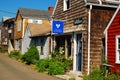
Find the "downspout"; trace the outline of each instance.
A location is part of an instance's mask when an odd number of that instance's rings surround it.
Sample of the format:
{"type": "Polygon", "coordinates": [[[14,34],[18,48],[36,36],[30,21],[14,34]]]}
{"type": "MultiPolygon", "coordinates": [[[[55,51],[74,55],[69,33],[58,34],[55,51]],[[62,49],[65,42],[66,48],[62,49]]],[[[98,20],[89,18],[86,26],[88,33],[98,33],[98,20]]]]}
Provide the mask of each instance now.
{"type": "Polygon", "coordinates": [[[106,50],[105,52],[106,54],[105,55],[105,59],[107,62],[107,41],[108,37],[107,36],[108,32],[106,30],[105,37],[105,44],[106,42],[105,49],[106,50]]]}
{"type": "Polygon", "coordinates": [[[21,45],[21,52],[23,53],[24,46],[23,43],[23,39],[25,32],[25,19],[23,19],[22,24],[22,29],[23,27],[22,31],[23,29],[22,36],[22,41],[20,45],[21,45]]]}
{"type": "Polygon", "coordinates": [[[22,38],[24,37],[25,30],[24,26],[25,28],[24,23],[25,25],[25,19],[23,19],[22,25],[23,23],[22,27],[23,26],[22,38]]]}
{"type": "Polygon", "coordinates": [[[88,12],[88,73],[87,73],[89,76],[90,68],[90,34],[91,22],[91,15],[92,5],[90,5],[90,8],[88,12]]]}

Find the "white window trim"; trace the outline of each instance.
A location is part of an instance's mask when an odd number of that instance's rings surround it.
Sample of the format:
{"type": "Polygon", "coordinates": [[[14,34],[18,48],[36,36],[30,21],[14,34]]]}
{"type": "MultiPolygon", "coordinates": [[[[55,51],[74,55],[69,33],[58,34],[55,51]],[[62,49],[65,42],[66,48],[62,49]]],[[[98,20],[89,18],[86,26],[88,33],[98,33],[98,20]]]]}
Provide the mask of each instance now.
{"type": "Polygon", "coordinates": [[[116,38],[116,64],[120,64],[119,56],[118,47],[118,40],[120,37],[120,35],[117,35],[116,38]]]}
{"type": "MultiPolygon", "coordinates": [[[[67,11],[68,10],[67,7],[66,0],[63,0],[63,11],[67,11]]],[[[69,8],[70,10],[70,6],[71,6],[69,2],[69,8]]]]}

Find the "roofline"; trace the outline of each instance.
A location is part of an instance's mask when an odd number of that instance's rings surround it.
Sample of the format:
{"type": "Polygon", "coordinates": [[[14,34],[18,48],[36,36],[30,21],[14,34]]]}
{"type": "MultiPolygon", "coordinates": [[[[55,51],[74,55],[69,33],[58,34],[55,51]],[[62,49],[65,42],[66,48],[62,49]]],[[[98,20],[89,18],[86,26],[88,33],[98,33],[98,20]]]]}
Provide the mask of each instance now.
{"type": "Polygon", "coordinates": [[[29,36],[30,38],[35,37],[43,37],[51,35],[51,30],[50,32],[41,34],[33,35],[29,36]]]}
{"type": "Polygon", "coordinates": [[[102,7],[106,7],[113,8],[117,8],[119,6],[109,5],[100,4],[90,3],[86,3],[86,5],[90,5],[102,7]]]}
{"type": "Polygon", "coordinates": [[[53,11],[51,16],[53,16],[55,12],[58,2],[58,0],[57,0],[53,11]]]}
{"type": "Polygon", "coordinates": [[[45,20],[50,20],[47,18],[38,18],[32,17],[34,18],[30,17],[24,17],[22,18],[30,19],[34,19],[45,20]]]}
{"type": "Polygon", "coordinates": [[[104,29],[104,34],[105,34],[113,21],[118,12],[120,8],[120,5],[119,5],[113,16],[109,22],[105,30],[104,29]]]}

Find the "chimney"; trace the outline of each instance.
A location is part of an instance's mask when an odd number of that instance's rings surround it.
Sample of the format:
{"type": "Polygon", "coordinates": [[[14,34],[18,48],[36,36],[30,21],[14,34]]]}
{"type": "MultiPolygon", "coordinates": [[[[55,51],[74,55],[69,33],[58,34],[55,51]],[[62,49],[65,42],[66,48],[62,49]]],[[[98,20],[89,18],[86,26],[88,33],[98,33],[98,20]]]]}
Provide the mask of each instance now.
{"type": "Polygon", "coordinates": [[[51,6],[49,8],[48,6],[48,11],[51,11],[52,12],[54,8],[51,6]]]}

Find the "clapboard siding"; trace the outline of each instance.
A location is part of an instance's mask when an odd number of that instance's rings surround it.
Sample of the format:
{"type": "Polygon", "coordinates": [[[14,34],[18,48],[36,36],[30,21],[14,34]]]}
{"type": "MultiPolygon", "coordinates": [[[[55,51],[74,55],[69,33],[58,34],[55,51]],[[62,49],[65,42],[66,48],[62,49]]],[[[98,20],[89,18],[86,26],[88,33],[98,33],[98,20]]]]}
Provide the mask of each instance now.
{"type": "Polygon", "coordinates": [[[109,28],[107,32],[108,32],[108,36],[107,43],[108,44],[107,47],[108,51],[107,52],[108,56],[107,54],[108,64],[109,64],[113,66],[112,71],[113,72],[118,72],[119,69],[120,71],[120,67],[117,63],[116,65],[116,35],[120,35],[120,9],[117,14],[112,22],[112,23],[109,28]]]}

